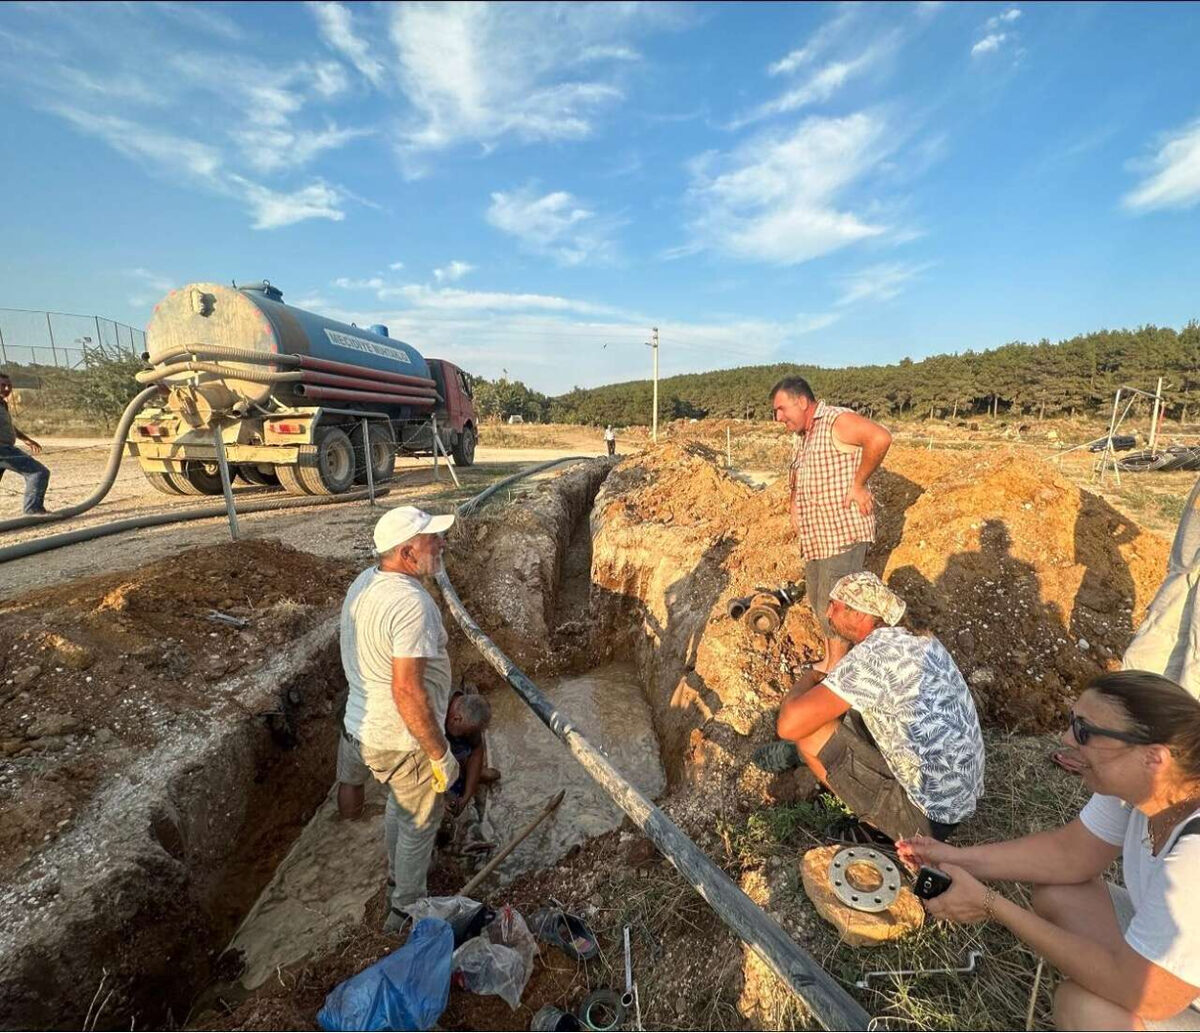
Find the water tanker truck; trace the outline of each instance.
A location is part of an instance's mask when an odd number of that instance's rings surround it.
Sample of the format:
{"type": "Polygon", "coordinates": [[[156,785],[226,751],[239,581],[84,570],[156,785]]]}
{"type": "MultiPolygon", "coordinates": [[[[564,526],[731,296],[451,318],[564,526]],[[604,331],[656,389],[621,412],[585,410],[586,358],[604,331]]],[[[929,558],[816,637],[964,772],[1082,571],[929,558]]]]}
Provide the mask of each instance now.
{"type": "Polygon", "coordinates": [[[392,478],[396,454],[430,455],[436,443],[461,466],[473,463],[477,431],[470,377],[449,361],[425,358],[413,347],[388,335],[387,327],[344,324],[286,304],[278,288],[266,281],[242,287],[197,282],[172,291],[156,306],[146,331],[148,369],[136,375],[140,383],[159,385],[161,400],[142,409],[130,429],[126,444],[154,488],[169,494],[221,494],[216,437],[218,431],[231,471],[250,484],[281,484],[292,494],[333,495],[367,482],[367,462],[376,485],[392,478]]]}

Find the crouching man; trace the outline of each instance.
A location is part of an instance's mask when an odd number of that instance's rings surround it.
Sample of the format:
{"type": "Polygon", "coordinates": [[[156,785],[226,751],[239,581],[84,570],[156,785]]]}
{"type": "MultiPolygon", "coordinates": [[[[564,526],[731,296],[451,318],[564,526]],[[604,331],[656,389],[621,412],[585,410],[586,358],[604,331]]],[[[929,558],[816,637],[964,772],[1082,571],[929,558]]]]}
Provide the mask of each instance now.
{"type": "Polygon", "coordinates": [[[936,638],[914,634],[898,626],[906,605],[873,574],[861,571],[841,578],[831,591],[827,619],[835,632],[851,646],[829,671],[805,670],[783,701],[776,724],[779,737],[794,744],[800,761],[863,822],[843,823],[831,836],[855,842],[879,841],[879,832],[890,841],[919,834],[944,840],[962,820],[972,815],[983,787],[984,747],[976,710],[966,683],[948,652],[936,638]]]}
{"type": "Polygon", "coordinates": [[[426,877],[443,809],[443,794],[458,780],[459,768],[444,731],[452,684],[446,633],[438,607],[419,579],[438,572],[444,546],[443,533],[454,523],[453,515],[433,516],[412,506],[392,509],[378,521],[373,536],[379,563],[361,573],[351,585],[342,608],[340,631],[341,660],[349,686],[344,725],[338,756],[339,805],[344,812],[361,807],[361,787],[370,776],[386,785],[385,835],[389,869],[390,909],[383,931],[399,932],[407,918],[399,909],[426,895],[426,877]]]}

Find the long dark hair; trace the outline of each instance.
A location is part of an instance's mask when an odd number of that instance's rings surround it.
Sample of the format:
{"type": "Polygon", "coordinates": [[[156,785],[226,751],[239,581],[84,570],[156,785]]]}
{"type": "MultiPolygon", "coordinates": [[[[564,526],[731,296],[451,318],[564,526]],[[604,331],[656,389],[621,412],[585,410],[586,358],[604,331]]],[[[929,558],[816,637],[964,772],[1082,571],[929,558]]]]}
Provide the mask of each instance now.
{"type": "Polygon", "coordinates": [[[1171,752],[1185,777],[1191,780],[1200,780],[1200,702],[1179,685],[1160,674],[1137,670],[1109,672],[1097,677],[1086,686],[1121,708],[1127,716],[1135,733],[1145,736],[1148,743],[1166,746],[1171,752]]]}

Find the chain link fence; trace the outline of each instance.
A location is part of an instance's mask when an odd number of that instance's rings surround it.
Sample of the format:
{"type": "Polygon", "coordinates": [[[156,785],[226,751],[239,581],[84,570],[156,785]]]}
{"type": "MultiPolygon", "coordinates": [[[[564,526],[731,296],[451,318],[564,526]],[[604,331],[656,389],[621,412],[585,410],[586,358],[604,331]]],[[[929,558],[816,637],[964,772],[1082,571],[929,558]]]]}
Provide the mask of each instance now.
{"type": "Polygon", "coordinates": [[[83,367],[91,355],[110,359],[139,357],[145,349],[144,331],[120,322],[98,316],[47,311],[0,308],[0,365],[47,366],[69,369],[83,367]]]}

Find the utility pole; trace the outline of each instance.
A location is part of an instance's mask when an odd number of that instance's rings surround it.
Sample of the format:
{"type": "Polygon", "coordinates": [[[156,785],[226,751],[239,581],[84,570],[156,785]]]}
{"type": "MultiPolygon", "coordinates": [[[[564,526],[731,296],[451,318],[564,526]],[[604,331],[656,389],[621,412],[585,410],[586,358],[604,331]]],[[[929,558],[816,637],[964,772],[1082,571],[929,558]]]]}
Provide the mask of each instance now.
{"type": "Polygon", "coordinates": [[[653,358],[653,397],[652,428],[652,441],[657,443],[658,403],[658,384],[659,360],[658,356],[659,342],[659,332],[657,327],[652,327],[652,340],[646,344],[652,348],[653,358]]]}

